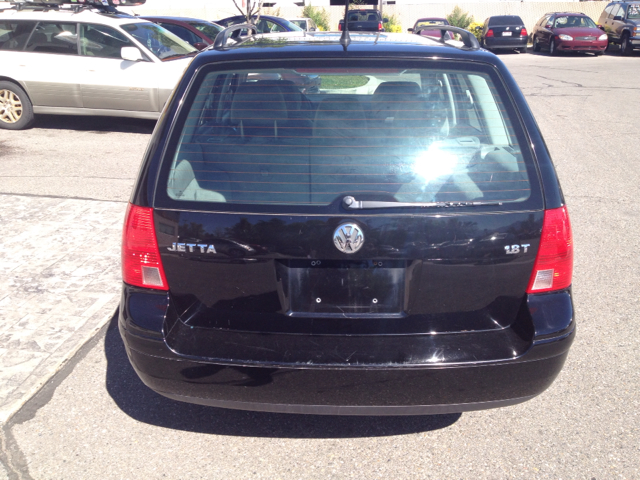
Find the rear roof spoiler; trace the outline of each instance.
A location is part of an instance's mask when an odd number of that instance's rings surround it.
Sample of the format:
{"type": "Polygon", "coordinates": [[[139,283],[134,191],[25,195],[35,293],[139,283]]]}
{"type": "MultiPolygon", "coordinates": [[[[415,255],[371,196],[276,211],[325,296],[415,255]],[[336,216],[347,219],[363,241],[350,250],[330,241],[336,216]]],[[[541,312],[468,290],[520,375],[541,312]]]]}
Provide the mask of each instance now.
{"type": "Polygon", "coordinates": [[[477,50],[481,48],[479,43],[475,35],[469,31],[458,27],[451,26],[429,25],[420,28],[413,33],[418,34],[423,31],[430,31],[439,30],[441,34],[440,38],[436,39],[441,43],[446,44],[445,35],[446,32],[452,32],[460,35],[465,47],[472,50],[477,50]]]}
{"type": "Polygon", "coordinates": [[[230,26],[217,34],[214,42],[213,49],[220,50],[225,48],[229,38],[237,38],[242,30],[247,29],[251,29],[257,34],[258,32],[257,27],[252,24],[243,23],[230,26]]]}

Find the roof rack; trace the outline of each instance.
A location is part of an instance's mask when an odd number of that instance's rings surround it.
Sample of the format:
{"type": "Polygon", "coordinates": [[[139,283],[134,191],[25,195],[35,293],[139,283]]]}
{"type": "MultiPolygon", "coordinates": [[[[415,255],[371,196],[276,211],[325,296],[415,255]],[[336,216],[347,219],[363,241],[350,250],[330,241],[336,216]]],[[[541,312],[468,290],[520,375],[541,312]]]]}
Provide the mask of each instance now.
{"type": "Polygon", "coordinates": [[[7,10],[14,9],[18,11],[27,9],[34,10],[59,10],[64,6],[70,6],[69,10],[76,12],[86,9],[94,8],[110,13],[119,13],[116,6],[125,7],[144,5],[147,0],[83,0],[81,4],[76,0],[23,0],[21,1],[12,1],[10,7],[1,10],[7,10]]]}
{"type": "Polygon", "coordinates": [[[243,24],[239,24],[233,25],[229,27],[218,33],[215,39],[213,47],[214,49],[219,50],[226,48],[228,39],[231,38],[237,38],[242,30],[247,29],[251,29],[257,34],[258,32],[257,27],[252,24],[245,23],[243,24]]]}
{"type": "Polygon", "coordinates": [[[441,44],[446,44],[445,35],[446,32],[452,32],[461,35],[465,47],[472,50],[477,50],[481,48],[479,43],[475,35],[469,31],[458,27],[450,26],[440,26],[428,25],[420,28],[413,33],[418,34],[423,31],[430,31],[439,30],[442,36],[438,40],[441,44]]]}

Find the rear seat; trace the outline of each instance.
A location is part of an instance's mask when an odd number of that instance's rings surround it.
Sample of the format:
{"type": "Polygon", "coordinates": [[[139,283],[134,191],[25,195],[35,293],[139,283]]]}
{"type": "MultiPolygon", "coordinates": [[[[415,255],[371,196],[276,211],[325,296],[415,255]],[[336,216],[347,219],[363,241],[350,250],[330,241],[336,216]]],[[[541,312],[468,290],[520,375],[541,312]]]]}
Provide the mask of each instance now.
{"type": "Polygon", "coordinates": [[[369,130],[368,118],[358,96],[344,95],[338,95],[323,99],[318,106],[315,117],[311,147],[311,161],[310,172],[313,179],[311,190],[312,203],[328,204],[341,198],[344,193],[356,196],[360,194],[375,195],[379,198],[389,199],[390,191],[398,186],[389,184],[393,167],[389,161],[388,150],[384,150],[384,142],[379,142],[379,132],[369,130]]]}

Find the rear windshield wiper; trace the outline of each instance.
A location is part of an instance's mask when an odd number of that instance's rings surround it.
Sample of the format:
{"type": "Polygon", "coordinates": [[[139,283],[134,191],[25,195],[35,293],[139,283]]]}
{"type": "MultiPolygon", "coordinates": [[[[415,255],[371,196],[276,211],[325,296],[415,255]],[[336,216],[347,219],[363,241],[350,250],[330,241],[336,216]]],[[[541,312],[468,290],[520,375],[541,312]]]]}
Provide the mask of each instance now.
{"type": "Polygon", "coordinates": [[[457,207],[480,206],[500,206],[504,203],[500,202],[463,201],[461,202],[417,202],[413,203],[399,202],[375,201],[357,201],[353,196],[347,196],[343,198],[343,206],[348,209],[378,209],[387,208],[416,207],[457,207]]]}

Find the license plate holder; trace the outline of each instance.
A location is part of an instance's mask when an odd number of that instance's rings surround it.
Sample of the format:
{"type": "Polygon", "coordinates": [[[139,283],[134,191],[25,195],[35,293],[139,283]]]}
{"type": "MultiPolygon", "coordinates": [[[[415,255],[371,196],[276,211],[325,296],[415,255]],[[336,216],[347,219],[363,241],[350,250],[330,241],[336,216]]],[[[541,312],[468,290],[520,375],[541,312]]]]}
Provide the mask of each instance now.
{"type": "Polygon", "coordinates": [[[294,316],[320,315],[325,316],[358,316],[399,315],[403,312],[405,282],[406,262],[396,260],[339,261],[289,261],[287,288],[289,303],[289,315],[294,316]]]}
{"type": "Polygon", "coordinates": [[[502,33],[502,36],[512,36],[513,34],[513,32],[507,31],[506,31],[502,33]]]}

